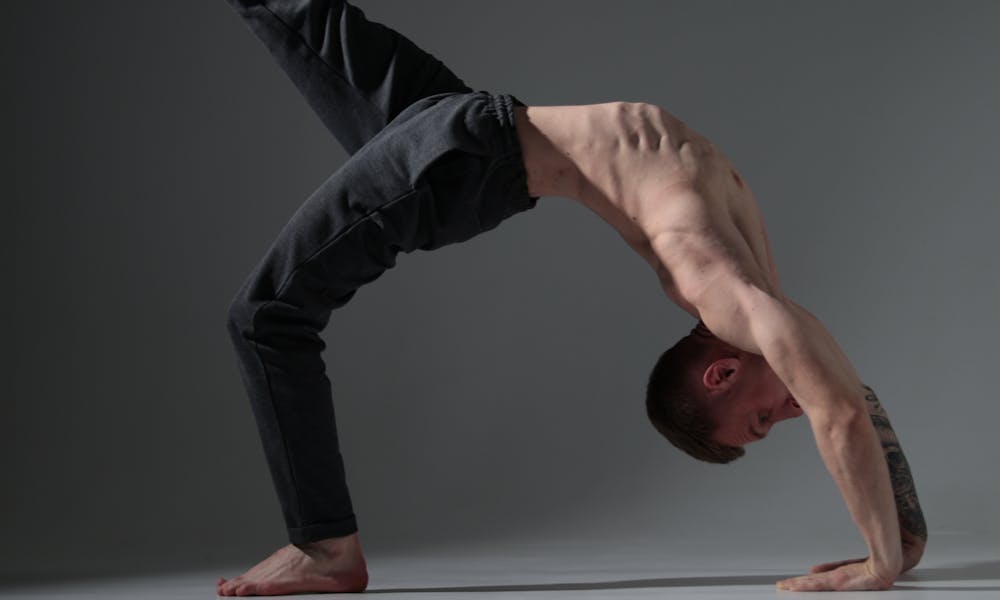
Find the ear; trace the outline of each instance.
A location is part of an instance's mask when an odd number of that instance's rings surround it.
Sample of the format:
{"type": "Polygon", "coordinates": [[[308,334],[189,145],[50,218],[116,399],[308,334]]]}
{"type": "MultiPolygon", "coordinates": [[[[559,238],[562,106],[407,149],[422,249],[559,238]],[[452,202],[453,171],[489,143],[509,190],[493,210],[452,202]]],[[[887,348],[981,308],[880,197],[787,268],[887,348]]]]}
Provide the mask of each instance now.
{"type": "Polygon", "coordinates": [[[702,383],[708,391],[723,391],[729,389],[734,383],[738,375],[740,367],[740,360],[737,358],[722,358],[713,362],[708,366],[703,374],[702,383]]]}

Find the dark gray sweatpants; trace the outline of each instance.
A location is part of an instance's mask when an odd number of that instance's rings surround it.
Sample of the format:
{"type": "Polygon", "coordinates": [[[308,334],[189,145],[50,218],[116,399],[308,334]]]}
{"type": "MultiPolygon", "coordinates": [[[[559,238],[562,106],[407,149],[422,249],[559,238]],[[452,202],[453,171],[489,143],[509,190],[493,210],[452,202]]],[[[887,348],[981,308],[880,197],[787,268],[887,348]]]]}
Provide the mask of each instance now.
{"type": "Polygon", "coordinates": [[[351,534],[358,530],[338,445],[330,382],[321,355],[326,345],[320,336],[334,310],[348,302],[360,287],[394,266],[397,253],[432,249],[466,240],[496,227],[502,220],[535,206],[538,198],[528,195],[525,170],[513,119],[513,107],[524,105],[511,95],[474,92],[439,61],[390,28],[367,20],[359,8],[334,0],[277,0],[260,2],[228,0],[261,40],[335,137],[352,156],[295,213],[232,300],[227,323],[292,544],[351,534]]]}

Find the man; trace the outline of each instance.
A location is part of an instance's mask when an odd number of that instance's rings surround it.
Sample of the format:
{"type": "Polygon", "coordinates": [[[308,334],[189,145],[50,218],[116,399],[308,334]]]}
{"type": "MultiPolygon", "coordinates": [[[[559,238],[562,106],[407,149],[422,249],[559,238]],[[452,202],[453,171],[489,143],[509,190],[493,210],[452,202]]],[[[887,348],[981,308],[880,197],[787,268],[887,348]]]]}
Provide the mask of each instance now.
{"type": "Polygon", "coordinates": [[[340,0],[228,0],[265,44],[351,158],[300,207],[236,295],[230,307],[229,327],[291,542],[239,577],[216,582],[220,595],[266,595],[364,590],[368,579],[337,441],[331,391],[320,352],[326,347],[320,336],[333,310],[345,304],[359,288],[393,266],[399,251],[429,250],[467,240],[534,206],[542,195],[573,197],[607,221],[654,269],[667,295],[700,322],[694,332],[664,354],[651,375],[646,407],[655,426],[678,447],[703,460],[726,463],[742,452],[740,446],[765,436],[772,423],[806,413],[818,447],[868,545],[870,557],[815,567],[813,575],[778,583],[788,589],[884,589],[919,558],[926,532],[906,464],[883,410],[821,323],[782,294],[753,194],[721,153],[677,118],[654,105],[620,102],[586,106],[528,107],[511,95],[472,91],[442,63],[393,30],[367,20],[359,9],[340,0]]]}

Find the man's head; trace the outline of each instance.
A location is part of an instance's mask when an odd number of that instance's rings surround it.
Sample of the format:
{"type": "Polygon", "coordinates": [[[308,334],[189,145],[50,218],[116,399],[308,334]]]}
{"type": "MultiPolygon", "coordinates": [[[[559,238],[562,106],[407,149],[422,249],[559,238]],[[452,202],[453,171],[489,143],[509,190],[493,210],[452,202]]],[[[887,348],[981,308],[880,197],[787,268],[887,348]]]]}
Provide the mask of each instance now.
{"type": "Polygon", "coordinates": [[[764,438],[773,424],[782,420],[801,416],[803,412],[781,381],[761,356],[737,349],[719,340],[700,321],[694,330],[662,354],[651,372],[647,388],[646,405],[648,416],[654,427],[679,449],[700,460],[716,463],[728,463],[744,454],[743,445],[764,438]]]}

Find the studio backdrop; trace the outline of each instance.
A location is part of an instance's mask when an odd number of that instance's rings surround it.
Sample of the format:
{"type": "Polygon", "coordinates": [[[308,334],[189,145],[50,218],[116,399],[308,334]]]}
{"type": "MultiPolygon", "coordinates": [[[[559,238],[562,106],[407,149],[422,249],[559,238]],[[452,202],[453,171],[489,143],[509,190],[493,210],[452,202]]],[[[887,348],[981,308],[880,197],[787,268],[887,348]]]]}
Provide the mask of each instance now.
{"type": "MultiPolygon", "coordinates": [[[[6,131],[5,268],[0,520],[0,572],[6,575],[153,570],[257,559],[288,540],[226,329],[227,304],[294,211],[347,157],[250,31],[224,1],[84,2],[12,3],[3,20],[6,131]]],[[[887,409],[912,468],[932,538],[997,531],[996,373],[1000,284],[997,269],[1000,4],[989,2],[481,2],[357,1],[370,19],[390,25],[445,62],[474,89],[513,94],[532,106],[643,100],[660,105],[712,140],[739,168],[760,202],[784,290],[823,320],[887,409]]],[[[334,314],[323,338],[347,472],[366,552],[376,554],[495,540],[567,539],[707,544],[828,537],[863,547],[803,419],[784,423],[730,466],[700,464],[667,444],[645,419],[645,381],[659,354],[692,327],[692,319],[665,298],[652,271],[595,215],[566,198],[542,198],[538,206],[463,244],[408,255],[334,314]]]]}

